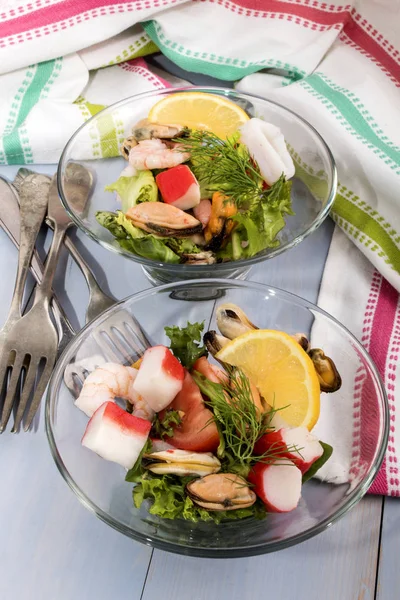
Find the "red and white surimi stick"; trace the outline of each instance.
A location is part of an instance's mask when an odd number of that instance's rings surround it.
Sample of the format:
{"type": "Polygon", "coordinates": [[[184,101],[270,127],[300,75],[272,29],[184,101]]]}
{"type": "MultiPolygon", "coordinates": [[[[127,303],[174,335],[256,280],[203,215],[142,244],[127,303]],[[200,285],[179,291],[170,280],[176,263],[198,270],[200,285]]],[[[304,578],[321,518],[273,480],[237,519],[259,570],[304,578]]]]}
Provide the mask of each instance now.
{"type": "Polygon", "coordinates": [[[292,461],[300,469],[303,474],[307,471],[316,460],[321,457],[323,453],[323,449],[316,436],[310,433],[306,427],[297,427],[295,428],[284,428],[264,435],[255,443],[254,453],[260,456],[270,450],[279,455],[292,461]]]}
{"type": "Polygon", "coordinates": [[[195,176],[187,165],[180,165],[162,172],[156,176],[156,182],[161,194],[162,198],[165,203],[170,204],[182,210],[188,210],[197,206],[200,202],[200,186],[195,176]]]}
{"type": "Polygon", "coordinates": [[[266,506],[268,511],[280,513],[293,511],[297,506],[301,496],[302,475],[300,470],[291,462],[287,460],[287,464],[266,464],[259,462],[254,465],[248,476],[248,481],[253,484],[253,490],[266,506]]]}
{"type": "Polygon", "coordinates": [[[133,385],[133,389],[139,393],[154,411],[158,412],[168,406],[182,389],[185,372],[181,364],[174,356],[170,350],[164,346],[159,345],[150,348],[146,350],[143,356],[138,373],[133,385]]]}
{"type": "Polygon", "coordinates": [[[82,439],[82,445],[93,451],[103,458],[110,461],[115,462],[128,469],[132,468],[145,444],[151,428],[151,423],[147,420],[136,417],[128,413],[120,407],[115,402],[106,402],[98,408],[89,421],[84,435],[82,439]]]}

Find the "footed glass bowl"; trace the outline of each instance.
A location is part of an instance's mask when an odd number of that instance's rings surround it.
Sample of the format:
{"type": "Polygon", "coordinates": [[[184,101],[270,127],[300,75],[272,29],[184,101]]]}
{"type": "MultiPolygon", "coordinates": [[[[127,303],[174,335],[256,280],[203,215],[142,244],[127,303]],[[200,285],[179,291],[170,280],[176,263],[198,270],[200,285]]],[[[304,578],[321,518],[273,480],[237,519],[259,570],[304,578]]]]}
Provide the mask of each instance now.
{"type": "Polygon", "coordinates": [[[274,257],[296,245],[317,228],[327,216],[335,197],[337,181],[335,163],[329,148],[319,134],[309,123],[293,112],[272,101],[224,88],[211,88],[191,87],[187,88],[157,91],[136,95],[118,102],[95,115],[76,131],[63,151],[58,168],[58,189],[63,204],[76,225],[89,236],[106,248],[139,263],[152,283],[160,283],[206,277],[244,278],[253,264],[274,257]],[[194,91],[216,94],[225,97],[241,106],[252,117],[258,117],[277,125],[283,133],[296,167],[291,193],[294,215],[285,217],[286,225],[278,235],[279,245],[265,250],[252,258],[211,265],[193,265],[164,263],[140,257],[121,248],[110,232],[97,223],[95,215],[98,210],[114,211],[121,208],[114,193],[106,192],[103,187],[116,181],[127,163],[119,154],[119,148],[124,138],[130,135],[132,126],[141,119],[147,117],[149,110],[157,101],[178,91],[189,94],[194,91]],[[76,186],[66,184],[68,173],[76,162],[90,170],[93,180],[92,192],[84,207],[76,199],[76,186]]]}
{"type": "MultiPolygon", "coordinates": [[[[46,429],[52,455],[63,477],[85,507],[118,531],[140,542],[172,552],[203,557],[240,557],[272,552],[303,541],[321,532],[352,508],[368,490],[383,460],[388,438],[388,404],[383,386],[374,363],[359,342],[335,319],[314,305],[298,297],[275,288],[253,283],[209,279],[171,284],[141,292],[117,304],[83,329],[64,352],[55,369],[48,390],[46,405],[46,429]],[[137,319],[151,343],[169,344],[163,328],[167,325],[185,326],[187,322],[204,321],[205,330],[216,329],[215,312],[217,305],[226,302],[238,304],[259,327],[282,330],[290,334],[303,331],[310,337],[312,347],[321,347],[334,361],[342,377],[342,388],[332,395],[321,394],[321,416],[313,432],[323,441],[333,445],[333,454],[320,475],[325,481],[314,478],[303,485],[301,502],[294,511],[284,514],[269,514],[263,521],[250,518],[240,521],[230,521],[218,525],[207,522],[192,523],[184,520],[163,520],[149,513],[143,505],[139,511],[133,505],[132,494],[133,485],[124,481],[126,471],[118,465],[104,460],[80,444],[88,419],[74,404],[74,396],[64,382],[65,370],[83,367],[90,371],[94,365],[106,362],[99,344],[105,343],[104,329],[110,327],[131,337],[126,328],[131,314],[137,319]]],[[[143,352],[143,347],[136,339],[132,352],[127,349],[125,339],[119,335],[120,347],[129,357],[119,359],[127,365],[143,352]]]]}

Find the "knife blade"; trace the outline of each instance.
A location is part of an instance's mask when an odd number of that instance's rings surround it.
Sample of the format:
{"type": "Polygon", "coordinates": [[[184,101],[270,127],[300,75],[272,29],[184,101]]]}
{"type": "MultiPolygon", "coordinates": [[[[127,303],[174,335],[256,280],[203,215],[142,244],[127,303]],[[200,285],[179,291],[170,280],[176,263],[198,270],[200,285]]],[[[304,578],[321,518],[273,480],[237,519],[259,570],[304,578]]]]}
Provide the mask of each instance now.
{"type": "MultiPolygon", "coordinates": [[[[20,229],[20,221],[19,200],[18,193],[9,182],[0,176],[0,225],[14,245],[19,249],[20,229]]],[[[75,335],[75,332],[56,296],[53,296],[52,307],[57,326],[59,337],[58,357],[75,335]]],[[[35,249],[31,264],[31,271],[38,283],[41,282],[44,270],[43,264],[36,250],[35,249]]]]}

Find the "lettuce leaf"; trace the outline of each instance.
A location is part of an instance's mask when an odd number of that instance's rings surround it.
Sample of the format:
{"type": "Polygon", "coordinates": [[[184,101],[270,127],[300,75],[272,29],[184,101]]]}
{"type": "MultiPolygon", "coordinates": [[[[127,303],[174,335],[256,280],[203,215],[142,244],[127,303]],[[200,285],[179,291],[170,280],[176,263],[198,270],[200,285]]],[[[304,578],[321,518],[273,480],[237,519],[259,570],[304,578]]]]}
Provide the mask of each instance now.
{"type": "Polygon", "coordinates": [[[187,477],[179,478],[175,476],[168,475],[164,475],[160,477],[153,477],[150,473],[146,473],[138,484],[133,488],[133,500],[136,508],[140,508],[145,500],[149,500],[151,504],[148,508],[149,513],[163,518],[170,519],[182,518],[193,522],[204,521],[212,521],[216,523],[227,520],[235,520],[253,516],[259,519],[266,517],[266,512],[264,507],[261,502],[257,501],[252,507],[229,511],[208,511],[195,505],[187,495],[185,489],[187,484],[195,478],[187,477]]]}
{"type": "Polygon", "coordinates": [[[115,182],[105,187],[105,190],[110,192],[115,191],[121,201],[121,207],[123,212],[126,213],[128,209],[142,202],[150,202],[157,201],[158,197],[158,189],[154,178],[152,172],[148,170],[139,171],[137,175],[129,177],[122,176],[115,182]]]}
{"type": "Polygon", "coordinates": [[[228,245],[222,250],[218,252],[218,258],[225,260],[235,260],[249,258],[267,248],[278,246],[279,242],[275,237],[285,225],[284,214],[293,214],[290,195],[291,187],[291,181],[287,181],[283,175],[264,195],[262,202],[257,198],[247,210],[232,217],[237,226],[228,245]]]}
{"type": "Polygon", "coordinates": [[[140,256],[162,262],[173,263],[179,263],[181,258],[172,250],[168,246],[163,238],[159,238],[145,232],[134,226],[132,222],[121,212],[115,213],[104,211],[98,211],[96,214],[97,221],[111,232],[116,238],[119,245],[126,250],[140,256]]]}
{"type": "Polygon", "coordinates": [[[166,334],[170,339],[170,348],[173,353],[180,361],[183,366],[189,369],[193,366],[197,359],[208,354],[206,348],[200,343],[202,338],[202,332],[204,328],[204,323],[193,323],[187,322],[187,326],[182,328],[176,326],[164,328],[166,334]]]}
{"type": "Polygon", "coordinates": [[[171,409],[167,408],[164,416],[161,420],[159,413],[156,414],[153,422],[152,429],[152,435],[157,438],[164,439],[165,436],[172,437],[174,434],[174,426],[178,426],[182,423],[182,419],[178,411],[171,409]]]}
{"type": "Polygon", "coordinates": [[[145,470],[142,463],[143,455],[151,452],[152,444],[150,439],[148,438],[141,451],[139,455],[137,460],[134,465],[127,473],[125,477],[125,481],[130,482],[140,482],[141,478],[145,472],[145,470]]]}

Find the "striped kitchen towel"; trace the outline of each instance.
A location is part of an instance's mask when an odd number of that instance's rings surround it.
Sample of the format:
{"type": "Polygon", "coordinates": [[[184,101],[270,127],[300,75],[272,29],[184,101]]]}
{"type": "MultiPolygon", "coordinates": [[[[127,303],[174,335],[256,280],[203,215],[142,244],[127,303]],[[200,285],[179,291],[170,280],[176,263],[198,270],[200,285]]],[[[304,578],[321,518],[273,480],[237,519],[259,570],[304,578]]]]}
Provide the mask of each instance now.
{"type": "MultiPolygon", "coordinates": [[[[400,285],[400,111],[400,0],[353,0],[348,2],[312,0],[119,0],[15,0],[0,13],[0,163],[8,164],[56,162],[66,141],[76,128],[103,107],[127,95],[178,83],[170,76],[149,71],[142,57],[158,49],[183,69],[235,82],[237,89],[271,98],[298,112],[318,129],[331,148],[338,166],[339,186],[332,214],[340,230],[334,235],[318,302],[351,328],[371,352],[386,383],[391,407],[391,438],[384,466],[373,491],[395,495],[400,492],[396,463],[400,445],[396,437],[396,399],[398,304],[400,285]],[[371,319],[377,332],[385,321],[385,340],[375,346],[375,337],[367,332],[371,319]],[[350,287],[344,283],[356,281],[355,273],[363,278],[363,285],[350,287]]],[[[93,151],[98,155],[103,153],[102,132],[97,130],[93,151]]],[[[310,171],[305,157],[294,157],[300,170],[310,171]]]]}

